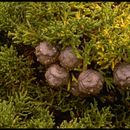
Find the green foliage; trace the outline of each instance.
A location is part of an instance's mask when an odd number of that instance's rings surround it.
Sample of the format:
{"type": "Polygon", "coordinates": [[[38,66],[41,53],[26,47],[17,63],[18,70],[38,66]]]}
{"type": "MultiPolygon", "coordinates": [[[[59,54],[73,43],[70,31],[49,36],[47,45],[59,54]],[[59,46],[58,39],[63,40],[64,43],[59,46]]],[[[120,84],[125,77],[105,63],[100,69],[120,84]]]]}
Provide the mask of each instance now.
{"type": "Polygon", "coordinates": [[[78,124],[77,118],[76,118],[72,119],[72,120],[68,122],[65,120],[61,123],[60,127],[57,128],[83,128],[82,125],[81,126],[79,122],[78,124]]]}
{"type": "Polygon", "coordinates": [[[33,68],[30,68],[31,62],[32,61],[30,61],[25,58],[22,57],[24,56],[19,56],[18,58],[17,53],[17,52],[13,46],[12,46],[9,48],[6,46],[2,47],[1,46],[0,57],[0,89],[3,89],[4,86],[5,91],[9,91],[12,92],[16,90],[18,90],[18,88],[22,87],[26,87],[31,84],[31,81],[34,80],[34,77],[32,76],[33,72],[33,68]]]}
{"type": "Polygon", "coordinates": [[[61,123],[60,128],[113,128],[114,126],[112,124],[112,119],[113,115],[110,110],[110,107],[103,107],[100,111],[99,108],[97,106],[97,102],[94,102],[94,104],[91,103],[90,106],[92,107],[88,108],[90,107],[87,107],[84,113],[84,116],[83,117],[78,119],[76,118],[73,119],[68,122],[66,120],[61,123]]]}
{"type": "Polygon", "coordinates": [[[112,74],[115,65],[123,61],[130,62],[130,6],[128,2],[123,2],[119,3],[113,2],[0,2],[0,32],[12,40],[6,43],[1,34],[0,38],[0,100],[0,128],[79,128],[110,128],[119,127],[130,128],[129,108],[130,96],[130,91],[124,92],[125,93],[119,91],[114,84],[112,74]],[[56,46],[61,50],[68,46],[72,46],[73,50],[77,57],[83,60],[83,65],[76,68],[70,72],[73,75],[72,80],[77,78],[76,74],[88,68],[97,70],[104,76],[105,82],[102,92],[98,95],[94,97],[87,97],[83,98],[79,97],[75,97],[70,93],[71,85],[66,86],[57,91],[52,89],[46,84],[44,74],[46,67],[38,64],[35,56],[29,57],[25,57],[24,52],[19,56],[19,49],[23,50],[21,44],[30,46],[31,47],[36,47],[40,41],[47,41],[56,46]],[[62,123],[57,122],[56,111],[64,113],[68,112],[70,115],[60,120],[62,123]],[[119,99],[112,101],[111,97],[119,99]],[[112,104],[106,102],[111,100],[112,104]],[[114,93],[112,96],[110,92],[114,93]],[[95,99],[94,103],[91,102],[95,99]]]}
{"type": "Polygon", "coordinates": [[[3,30],[7,32],[7,31],[12,30],[14,29],[16,25],[23,23],[25,21],[25,17],[26,5],[28,4],[27,2],[23,3],[19,2],[0,2],[0,8],[1,6],[0,11],[0,31],[3,30]]]}
{"type": "Polygon", "coordinates": [[[54,124],[53,115],[49,112],[48,108],[43,107],[45,106],[38,105],[28,96],[27,95],[27,91],[23,90],[21,92],[15,93],[16,94],[10,97],[9,96],[9,101],[1,100],[0,105],[0,128],[53,128],[54,124]],[[31,116],[30,118],[28,117],[31,116]]]}
{"type": "Polygon", "coordinates": [[[34,108],[34,104],[30,103],[32,102],[32,98],[27,95],[27,90],[24,90],[24,88],[20,90],[21,91],[17,93],[15,92],[12,98],[13,98],[13,102],[15,103],[15,111],[17,114],[18,115],[26,118],[29,114],[31,114],[34,109],[33,106],[34,108]]]}
{"type": "Polygon", "coordinates": [[[18,126],[17,123],[15,127],[22,128],[52,128],[54,125],[53,115],[49,112],[48,108],[45,108],[44,104],[43,107],[41,102],[41,104],[37,104],[37,102],[30,97],[26,95],[28,95],[26,90],[23,89],[21,92],[17,93],[16,92],[14,96],[13,97],[13,101],[15,105],[15,111],[20,120],[18,126]],[[30,119],[29,117],[30,115],[30,119]]]}
{"type": "Polygon", "coordinates": [[[15,118],[14,107],[12,102],[2,101],[0,101],[0,128],[9,128],[13,127],[13,125],[15,122],[15,118]]]}
{"type": "Polygon", "coordinates": [[[95,47],[97,51],[97,56],[96,54],[95,60],[96,60],[98,65],[100,65],[102,69],[108,69],[110,66],[113,71],[113,69],[117,63],[119,63],[121,60],[128,61],[126,54],[129,47],[129,38],[130,30],[129,25],[130,27],[129,18],[129,9],[130,7],[128,3],[123,2],[118,5],[113,5],[113,3],[109,2],[107,3],[101,3],[101,7],[100,17],[102,21],[102,25],[100,26],[96,32],[98,34],[96,37],[94,36],[93,42],[96,42],[95,47]],[[113,8],[111,7],[114,6],[113,8]]]}
{"type": "MultiPolygon", "coordinates": [[[[11,36],[15,44],[22,43],[30,45],[36,46],[39,41],[47,40],[53,44],[61,44],[63,48],[68,45],[72,46],[75,53],[79,58],[83,58],[86,64],[90,64],[93,60],[98,63],[96,64],[101,66],[101,69],[108,69],[110,66],[113,71],[114,66],[122,60],[129,61],[126,53],[129,52],[129,36],[130,32],[129,25],[130,25],[129,20],[129,4],[123,2],[117,5],[113,2],[109,2],[103,3],[104,2],[94,3],[89,2],[87,3],[81,2],[77,3],[73,2],[44,2],[46,3],[36,2],[38,3],[30,2],[26,7],[26,12],[23,16],[26,18],[26,22],[22,22],[21,24],[17,24],[15,29],[9,32],[9,36],[11,36]],[[91,46],[89,51],[80,51],[77,47],[85,45],[87,40],[91,46]],[[86,57],[86,55],[89,56],[91,51],[91,47],[96,51],[92,53],[90,58],[86,57]]],[[[25,6],[23,3],[20,7],[14,6],[14,11],[16,7],[19,9],[25,6]]],[[[19,19],[16,20],[20,21],[19,19]]],[[[8,7],[2,7],[7,8],[8,7]]]]}
{"type": "Polygon", "coordinates": [[[47,110],[49,109],[46,109],[43,107],[38,106],[35,112],[33,117],[30,117],[32,118],[28,121],[27,122],[27,128],[53,128],[55,123],[54,124],[54,120],[51,118],[53,118],[52,114],[49,114],[51,113],[47,110]]]}

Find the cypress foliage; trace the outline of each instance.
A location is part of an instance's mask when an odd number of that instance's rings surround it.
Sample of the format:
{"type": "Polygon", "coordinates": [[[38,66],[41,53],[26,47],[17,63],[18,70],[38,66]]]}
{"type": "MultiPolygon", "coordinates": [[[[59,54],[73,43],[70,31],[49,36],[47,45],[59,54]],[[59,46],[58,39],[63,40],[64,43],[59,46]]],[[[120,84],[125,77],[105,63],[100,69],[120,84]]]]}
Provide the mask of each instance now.
{"type": "MultiPolygon", "coordinates": [[[[124,90],[120,90],[114,82],[113,76],[113,72],[116,66],[120,63],[130,63],[130,6],[129,2],[48,2],[0,2],[0,128],[130,128],[130,115],[130,89],[124,90]],[[70,76],[68,82],[57,90],[50,86],[45,78],[45,74],[50,65],[49,66],[43,65],[38,61],[35,53],[36,47],[42,42],[46,42],[56,47],[59,53],[64,51],[68,47],[72,47],[71,58],[74,56],[81,61],[80,65],[72,68],[68,69],[60,63],[58,56],[54,64],[60,65],[66,69],[70,76]],[[99,72],[104,78],[104,84],[99,94],[86,96],[82,95],[75,96],[70,92],[73,87],[77,88],[78,82],[78,78],[81,72],[88,70],[88,68],[99,72]]],[[[91,81],[91,79],[86,79],[87,83],[91,81]]],[[[41,58],[40,52],[38,57],[41,58]]],[[[49,74],[47,78],[51,78],[49,74]]],[[[129,82],[129,74],[127,79],[129,82]]],[[[57,77],[57,72],[55,72],[57,77]]]]}

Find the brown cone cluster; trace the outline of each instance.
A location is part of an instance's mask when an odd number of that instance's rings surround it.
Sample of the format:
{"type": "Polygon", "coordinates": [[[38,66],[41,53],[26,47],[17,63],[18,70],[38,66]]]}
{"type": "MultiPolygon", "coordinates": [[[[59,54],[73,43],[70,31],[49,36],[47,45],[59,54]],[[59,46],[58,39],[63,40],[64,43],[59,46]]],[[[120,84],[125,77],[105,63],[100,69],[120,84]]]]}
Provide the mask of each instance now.
{"type": "MultiPolygon", "coordinates": [[[[71,47],[67,47],[59,53],[58,49],[47,42],[41,42],[35,49],[35,53],[38,61],[43,65],[47,65],[48,67],[45,73],[45,76],[46,80],[51,87],[56,89],[61,87],[67,85],[70,80],[71,76],[70,75],[70,70],[72,70],[82,64],[82,60],[77,58],[73,51],[71,47]],[[59,60],[59,64],[55,62],[59,60]]],[[[78,78],[77,79],[78,82],[77,83],[71,82],[71,92],[74,96],[78,96],[80,95],[82,96],[95,95],[99,93],[103,87],[104,80],[101,74],[98,72],[94,70],[90,69],[91,70],[87,70],[80,73],[78,78]]]]}
{"type": "MultiPolygon", "coordinates": [[[[103,87],[104,82],[104,78],[98,71],[91,69],[86,70],[81,72],[77,78],[77,82],[74,82],[70,80],[71,76],[70,71],[82,64],[82,60],[77,58],[75,54],[74,55],[73,50],[71,47],[67,47],[63,50],[60,52],[58,49],[47,42],[41,42],[35,49],[35,54],[37,58],[37,62],[38,61],[43,65],[44,65],[48,66],[47,71],[46,69],[45,76],[46,80],[51,87],[56,89],[66,85],[71,81],[71,88],[70,92],[75,96],[80,96],[82,97],[91,95],[95,95],[99,94],[103,87]],[[58,61],[60,63],[55,63],[58,61]]],[[[125,90],[129,88],[130,86],[130,64],[126,63],[121,63],[116,66],[113,72],[113,76],[114,82],[117,87],[122,90],[125,90]]]]}

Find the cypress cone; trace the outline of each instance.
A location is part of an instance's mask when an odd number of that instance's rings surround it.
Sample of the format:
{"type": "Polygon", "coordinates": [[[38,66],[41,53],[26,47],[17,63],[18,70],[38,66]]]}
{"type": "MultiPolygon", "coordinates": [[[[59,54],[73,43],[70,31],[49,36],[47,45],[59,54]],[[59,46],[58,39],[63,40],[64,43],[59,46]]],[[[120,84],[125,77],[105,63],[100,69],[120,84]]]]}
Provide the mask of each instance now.
{"type": "Polygon", "coordinates": [[[78,67],[78,64],[79,66],[82,62],[80,58],[79,60],[73,52],[72,48],[71,47],[67,47],[62,51],[61,52],[59,56],[59,60],[61,65],[66,68],[66,69],[71,70],[74,68],[78,67]]]}
{"type": "Polygon", "coordinates": [[[78,78],[78,84],[79,90],[80,92],[85,94],[88,95],[97,95],[99,92],[100,94],[100,92],[103,87],[104,80],[102,75],[98,72],[94,70],[90,69],[82,72],[81,72],[78,78]]]}
{"type": "Polygon", "coordinates": [[[115,67],[115,68],[113,72],[114,83],[118,86],[117,87],[123,90],[125,90],[129,88],[130,84],[130,64],[126,63],[121,63],[119,64],[115,67]]]}
{"type": "Polygon", "coordinates": [[[52,64],[47,70],[45,74],[45,77],[50,86],[52,86],[54,88],[59,88],[60,86],[67,85],[67,84],[69,81],[69,77],[70,77],[69,73],[66,69],[62,67],[57,64],[52,64]]]}
{"type": "Polygon", "coordinates": [[[55,62],[58,58],[59,53],[56,47],[53,46],[47,42],[41,42],[35,49],[35,54],[37,58],[37,62],[38,61],[43,65],[49,65],[55,62]]]}

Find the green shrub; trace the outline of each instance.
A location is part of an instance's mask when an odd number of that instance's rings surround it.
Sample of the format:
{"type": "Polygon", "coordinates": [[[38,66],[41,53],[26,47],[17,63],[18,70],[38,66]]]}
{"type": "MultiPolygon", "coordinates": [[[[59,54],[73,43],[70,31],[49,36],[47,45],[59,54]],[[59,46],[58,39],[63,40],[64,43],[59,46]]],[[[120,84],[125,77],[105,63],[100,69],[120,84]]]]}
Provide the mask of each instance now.
{"type": "Polygon", "coordinates": [[[49,110],[43,105],[42,104],[44,103],[37,103],[37,101],[33,99],[29,96],[28,97],[28,92],[26,90],[22,89],[21,92],[14,93],[16,94],[12,96],[12,99],[14,103],[14,109],[16,114],[17,112],[17,116],[19,120],[18,119],[18,124],[15,124],[14,128],[53,128],[54,124],[55,124],[54,121],[52,113],[50,114],[49,110]]]}
{"type": "Polygon", "coordinates": [[[38,105],[32,101],[32,99],[28,96],[27,95],[27,91],[23,90],[21,92],[15,93],[16,94],[10,97],[9,96],[9,101],[1,100],[0,103],[0,128],[53,128],[54,124],[53,115],[51,114],[50,113],[48,109],[43,106],[38,105]],[[28,117],[31,116],[30,118],[28,117]]]}
{"type": "Polygon", "coordinates": [[[113,115],[110,110],[110,107],[103,107],[100,111],[98,107],[97,108],[97,104],[95,101],[93,105],[91,102],[90,107],[91,105],[90,109],[88,106],[86,109],[84,113],[84,116],[83,117],[78,119],[76,118],[73,119],[68,122],[65,120],[61,123],[60,128],[113,128],[114,126],[112,124],[112,119],[113,115]]]}
{"type": "Polygon", "coordinates": [[[28,3],[27,2],[23,3],[19,2],[0,2],[0,8],[1,6],[0,11],[0,31],[4,31],[7,32],[11,30],[15,30],[14,29],[16,26],[17,25],[22,23],[26,21],[25,18],[26,7],[28,3]]]}
{"type": "Polygon", "coordinates": [[[27,122],[27,128],[53,128],[55,123],[54,124],[54,120],[52,114],[49,114],[51,113],[47,110],[49,109],[46,109],[43,107],[38,106],[35,112],[33,117],[28,121],[27,122]]]}
{"type": "Polygon", "coordinates": [[[14,123],[15,123],[15,117],[14,108],[14,104],[11,102],[4,101],[0,101],[0,128],[12,128],[14,123]]]}
{"type": "Polygon", "coordinates": [[[30,61],[22,56],[17,56],[18,54],[15,48],[12,46],[9,48],[6,46],[2,47],[1,46],[0,57],[0,89],[3,89],[3,87],[6,92],[7,90],[6,96],[8,92],[13,92],[19,89],[20,88],[29,86],[34,78],[33,75],[33,68],[29,68],[31,67],[31,61],[30,61]]]}
{"type": "MultiPolygon", "coordinates": [[[[38,42],[46,40],[50,42],[55,45],[60,44],[64,47],[68,45],[72,46],[74,51],[78,57],[84,59],[84,64],[90,64],[92,61],[97,62],[101,69],[108,69],[109,67],[114,68],[115,64],[119,63],[122,59],[128,62],[127,51],[129,55],[129,32],[130,34],[129,27],[129,4],[123,2],[117,5],[113,2],[109,2],[105,3],[101,2],[94,3],[88,2],[90,3],[78,2],[80,3],[70,2],[48,2],[42,3],[38,2],[36,3],[30,2],[26,8],[26,14],[25,12],[26,22],[19,24],[21,25],[17,24],[15,29],[9,32],[9,36],[11,36],[15,43],[22,43],[30,45],[36,46],[38,42]],[[84,51],[81,51],[77,49],[81,45],[84,51]],[[88,44],[85,47],[84,44],[88,44]],[[89,55],[91,51],[91,56],[89,55]]],[[[21,4],[22,7],[25,4],[21,4]]]]}
{"type": "Polygon", "coordinates": [[[122,92],[118,91],[113,81],[113,70],[118,63],[123,62],[130,62],[130,14],[129,16],[130,6],[128,2],[120,2],[122,3],[114,2],[23,2],[0,2],[0,33],[8,36],[7,39],[0,38],[0,95],[1,102],[0,103],[0,126],[2,128],[81,128],[107,128],[120,127],[129,128],[129,105],[130,99],[129,90],[126,92],[122,92]],[[70,82],[63,88],[57,91],[52,89],[46,82],[44,74],[47,68],[36,61],[36,58],[32,50],[32,57],[26,57],[22,51],[24,47],[28,50],[28,47],[35,47],[42,41],[46,41],[55,46],[60,50],[64,49],[67,46],[71,46],[77,57],[83,60],[83,65],[80,66],[71,70],[71,80],[75,81],[80,72],[87,69],[93,69],[99,71],[104,76],[105,82],[102,90],[100,94],[93,97],[74,97],[70,92],[72,86],[71,86],[70,82]],[[70,115],[62,119],[57,123],[58,120],[56,116],[58,112],[67,113],[70,115]],[[93,99],[95,99],[97,103],[92,104],[93,99]],[[70,116],[72,112],[75,116],[70,116]],[[9,40],[9,42],[5,41],[9,40]]]}

